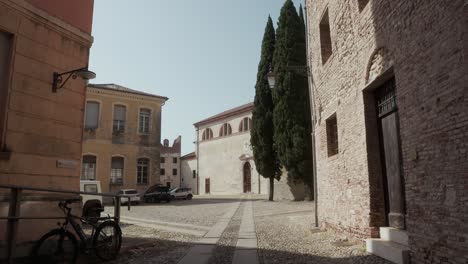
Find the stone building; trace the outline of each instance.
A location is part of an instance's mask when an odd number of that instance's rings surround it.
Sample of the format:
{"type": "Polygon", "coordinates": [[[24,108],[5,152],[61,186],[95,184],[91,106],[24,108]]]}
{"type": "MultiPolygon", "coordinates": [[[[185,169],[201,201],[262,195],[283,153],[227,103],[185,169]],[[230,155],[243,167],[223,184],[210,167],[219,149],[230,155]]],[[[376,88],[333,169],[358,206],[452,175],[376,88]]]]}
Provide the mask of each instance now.
{"type": "Polygon", "coordinates": [[[191,188],[194,195],[195,194],[199,194],[198,189],[199,188],[199,184],[197,174],[197,160],[195,152],[193,152],[183,156],[180,158],[181,162],[181,187],[191,188]]]}
{"type": "MultiPolygon", "coordinates": [[[[0,0],[0,184],[6,184],[58,189],[79,190],[79,184],[81,149],[81,135],[83,127],[83,112],[85,100],[85,83],[82,78],[71,79],[55,93],[52,88],[54,72],[61,73],[87,67],[90,49],[93,39],[91,32],[93,13],[93,0],[72,1],[48,0],[0,0]]],[[[62,194],[34,193],[24,191],[22,195],[20,211],[23,216],[61,215],[57,207],[57,201],[64,198],[62,194]]],[[[36,240],[48,230],[57,226],[55,221],[39,220],[20,220],[14,256],[18,256],[28,254],[29,241],[36,240]]],[[[5,217],[8,212],[8,203],[11,196],[8,189],[0,189],[0,216],[5,217]]],[[[0,226],[0,263],[5,256],[5,236],[8,232],[6,222],[2,220],[0,226]]]]}
{"type": "Polygon", "coordinates": [[[228,110],[198,122],[194,124],[196,131],[196,155],[198,167],[198,189],[200,194],[228,194],[251,193],[268,193],[268,181],[256,172],[251,145],[250,144],[250,132],[253,103],[250,103],[228,110]]]}
{"type": "Polygon", "coordinates": [[[468,174],[468,64],[468,4],[462,0],[395,1],[372,0],[306,0],[309,52],[313,83],[312,90],[312,104],[316,120],[315,127],[318,191],[318,215],[321,225],[337,229],[359,238],[381,238],[367,240],[368,250],[398,263],[408,263],[408,251],[412,263],[467,263],[468,259],[468,194],[467,190],[468,174]]]}
{"type": "Polygon", "coordinates": [[[173,142],[172,146],[169,146],[169,140],[165,139],[161,148],[160,169],[160,183],[169,187],[181,187],[181,135],[173,142]]]}
{"type": "Polygon", "coordinates": [[[81,180],[94,180],[100,183],[102,192],[115,192],[121,189],[137,189],[141,194],[152,185],[160,183],[160,155],[161,115],[162,107],[169,98],[138,91],[114,84],[91,84],[87,86],[86,97],[86,106],[83,135],[82,169],[81,180]]]}

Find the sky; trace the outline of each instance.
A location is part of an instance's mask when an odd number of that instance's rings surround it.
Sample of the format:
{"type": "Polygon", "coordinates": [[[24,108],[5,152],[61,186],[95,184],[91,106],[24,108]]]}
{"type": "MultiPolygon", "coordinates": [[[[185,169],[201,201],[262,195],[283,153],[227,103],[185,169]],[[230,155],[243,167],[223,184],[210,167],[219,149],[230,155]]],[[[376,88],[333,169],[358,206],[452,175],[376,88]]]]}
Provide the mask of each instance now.
{"type": "MultiPolygon", "coordinates": [[[[194,151],[195,130],[194,123],[223,111],[253,101],[257,70],[260,55],[261,43],[268,15],[272,17],[275,27],[280,10],[285,0],[95,0],[93,26],[94,41],[90,54],[89,69],[97,73],[97,77],[91,83],[114,83],[133,89],[164,96],[170,98],[162,108],[161,140],[167,138],[172,142],[177,136],[182,135],[182,155],[194,151]]],[[[304,1],[294,0],[296,7],[304,1]]]]}

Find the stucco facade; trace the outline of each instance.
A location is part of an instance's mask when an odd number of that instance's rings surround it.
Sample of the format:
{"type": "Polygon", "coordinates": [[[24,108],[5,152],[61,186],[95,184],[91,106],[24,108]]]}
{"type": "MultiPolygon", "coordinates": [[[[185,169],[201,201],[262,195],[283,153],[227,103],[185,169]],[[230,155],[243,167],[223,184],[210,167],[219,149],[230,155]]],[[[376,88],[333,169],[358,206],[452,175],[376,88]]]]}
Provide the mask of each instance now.
{"type": "Polygon", "coordinates": [[[176,138],[171,146],[169,146],[169,140],[165,139],[161,148],[160,171],[160,180],[161,184],[171,187],[181,187],[181,137],[176,138]]]}
{"type": "Polygon", "coordinates": [[[307,0],[308,53],[313,79],[312,104],[316,121],[315,125],[318,202],[318,215],[321,225],[337,229],[357,238],[379,237],[379,227],[394,226],[408,234],[411,263],[464,263],[468,261],[467,249],[468,229],[467,220],[468,140],[468,68],[467,61],[468,5],[464,0],[438,1],[329,0],[325,1],[307,0]]]}
{"type": "Polygon", "coordinates": [[[141,194],[152,185],[160,183],[160,162],[161,110],[167,98],[141,92],[113,84],[91,84],[87,86],[86,98],[85,127],[83,131],[83,153],[81,180],[95,180],[99,181],[103,192],[115,192],[121,189],[137,189],[141,194]],[[96,107],[93,113],[91,116],[91,106],[96,107]],[[147,122],[144,127],[141,122],[147,122]],[[144,110],[145,117],[141,116],[144,110]],[[123,110],[119,113],[118,108],[123,110]],[[98,117],[96,121],[93,117],[98,117]]]}
{"type": "Polygon", "coordinates": [[[224,112],[199,122],[195,123],[197,142],[197,149],[196,153],[198,161],[199,191],[200,194],[228,194],[251,193],[261,193],[266,194],[268,191],[267,187],[268,181],[263,178],[256,170],[252,150],[250,144],[250,129],[253,104],[251,103],[224,112]],[[228,130],[225,124],[229,124],[228,130]],[[222,131],[224,128],[225,131],[224,136],[222,131]]]}
{"type": "Polygon", "coordinates": [[[181,186],[184,187],[191,188],[194,195],[195,194],[199,194],[198,190],[197,165],[197,161],[195,152],[193,152],[188,154],[181,157],[181,186]]]}
{"type": "MultiPolygon", "coordinates": [[[[93,0],[82,0],[83,5],[71,12],[62,6],[57,6],[52,13],[49,5],[61,1],[21,0],[0,0],[0,184],[7,184],[46,188],[79,190],[79,184],[83,114],[85,99],[85,82],[80,78],[70,80],[56,93],[52,92],[53,72],[64,72],[88,66],[89,50],[92,44],[91,28],[93,13],[93,0]]],[[[63,216],[57,207],[57,201],[63,199],[64,195],[56,194],[23,192],[21,199],[21,216],[63,216]]],[[[21,220],[14,255],[18,256],[27,254],[28,242],[39,238],[47,230],[56,227],[56,221],[32,220],[21,220]]],[[[0,189],[0,215],[4,218],[8,213],[8,205],[10,194],[8,189],[0,189]]],[[[0,223],[0,263],[5,255],[6,221],[0,223]]]]}

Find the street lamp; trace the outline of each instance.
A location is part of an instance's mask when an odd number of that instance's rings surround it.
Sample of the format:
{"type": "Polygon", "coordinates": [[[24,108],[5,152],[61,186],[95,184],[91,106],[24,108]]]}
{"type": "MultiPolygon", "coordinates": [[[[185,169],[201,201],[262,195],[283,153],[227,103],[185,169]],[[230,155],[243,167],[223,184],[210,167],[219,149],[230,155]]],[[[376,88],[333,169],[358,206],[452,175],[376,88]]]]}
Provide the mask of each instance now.
{"type": "MultiPolygon", "coordinates": [[[[296,73],[297,74],[305,77],[310,76],[309,66],[286,66],[287,71],[296,73]]],[[[272,69],[271,68],[267,75],[268,83],[270,87],[270,88],[274,88],[276,83],[276,75],[272,69]]]]}
{"type": "Polygon", "coordinates": [[[89,71],[87,67],[83,67],[85,68],[81,68],[66,72],[62,73],[54,72],[53,75],[52,92],[56,94],[57,90],[63,88],[63,87],[71,77],[72,79],[76,79],[76,77],[81,77],[84,81],[88,82],[90,79],[94,79],[96,76],[95,72],[89,71]],[[62,76],[66,75],[68,74],[67,78],[63,82],[62,76]],[[61,84],[60,86],[58,85],[61,84]]]}
{"type": "Polygon", "coordinates": [[[267,75],[268,83],[270,87],[270,88],[274,88],[276,80],[276,76],[272,69],[271,68],[267,75]]]}

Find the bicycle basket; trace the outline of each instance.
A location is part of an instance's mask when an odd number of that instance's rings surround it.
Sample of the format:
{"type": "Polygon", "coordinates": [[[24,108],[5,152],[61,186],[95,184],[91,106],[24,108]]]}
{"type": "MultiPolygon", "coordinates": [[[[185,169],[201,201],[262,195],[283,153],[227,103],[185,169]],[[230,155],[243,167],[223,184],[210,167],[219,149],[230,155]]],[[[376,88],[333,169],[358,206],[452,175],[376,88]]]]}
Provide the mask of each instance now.
{"type": "Polygon", "coordinates": [[[92,223],[96,223],[101,214],[104,210],[100,200],[94,199],[86,201],[83,207],[83,213],[82,215],[85,220],[92,223]]]}

